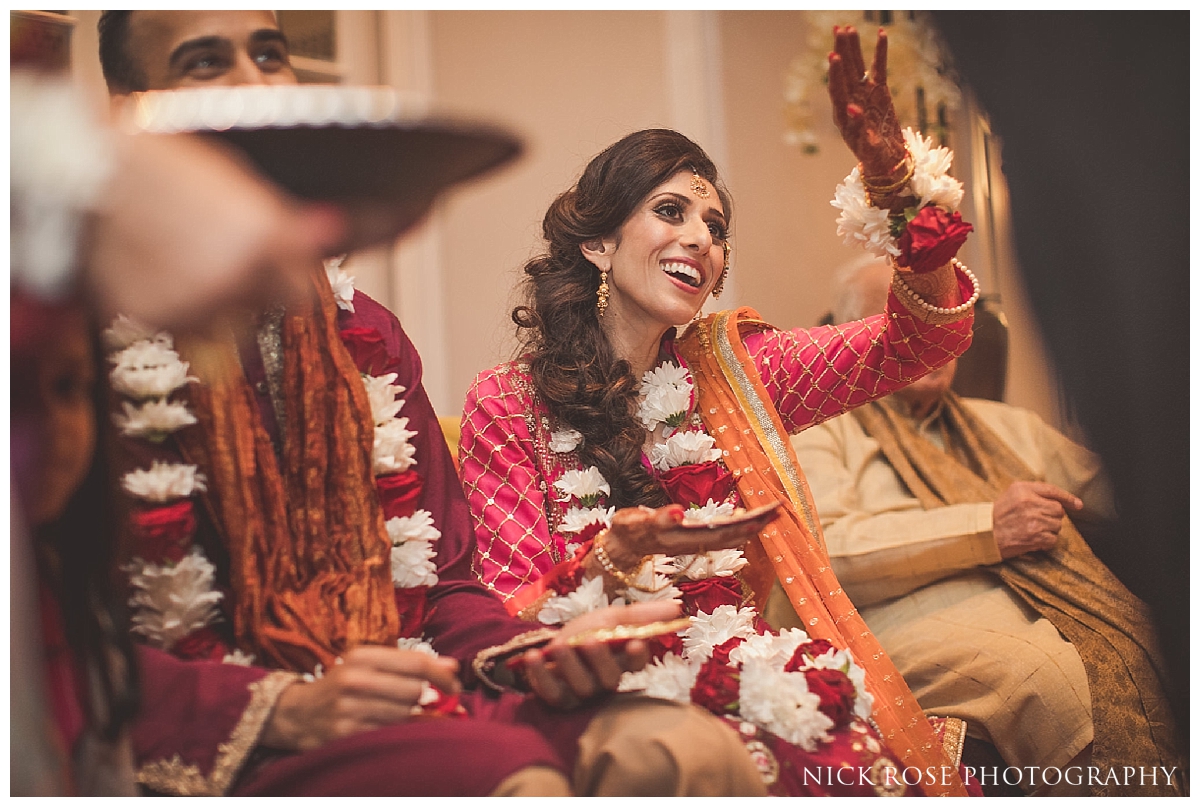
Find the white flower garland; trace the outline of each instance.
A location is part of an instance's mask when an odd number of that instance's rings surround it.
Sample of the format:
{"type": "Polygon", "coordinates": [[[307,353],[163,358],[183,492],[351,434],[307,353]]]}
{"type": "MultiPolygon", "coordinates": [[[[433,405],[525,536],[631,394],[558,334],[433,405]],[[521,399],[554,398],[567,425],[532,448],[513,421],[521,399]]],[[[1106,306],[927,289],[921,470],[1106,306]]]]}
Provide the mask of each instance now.
{"type": "Polygon", "coordinates": [[[206,491],[206,478],[194,465],[164,462],[154,459],[149,470],[139,469],[126,473],[122,478],[122,487],[131,495],[145,501],[162,503],[192,496],[196,492],[206,491]]]}
{"type": "Polygon", "coordinates": [[[689,375],[685,369],[671,362],[664,362],[658,367],[644,373],[639,394],[638,417],[646,428],[653,433],[661,430],[668,435],[683,424],[693,398],[693,385],[689,375]]]}
{"type": "Polygon", "coordinates": [[[340,268],[346,256],[341,256],[325,260],[324,265],[337,306],[342,309],[354,313],[353,297],[355,292],[354,285],[354,277],[348,272],[340,268]]]}
{"type": "MultiPolygon", "coordinates": [[[[902,254],[890,230],[889,211],[872,206],[868,200],[867,191],[857,165],[835,190],[835,197],[830,204],[841,211],[837,221],[837,234],[843,237],[846,245],[860,245],[869,252],[881,258],[896,257],[902,254]]],[[[908,186],[918,198],[918,209],[932,204],[951,212],[957,211],[963,195],[963,184],[948,174],[954,153],[946,147],[934,147],[932,138],[923,138],[910,128],[904,128],[903,134],[913,165],[913,175],[908,186]]]]}
{"type": "MultiPolygon", "coordinates": [[[[172,393],[197,379],[187,374],[188,365],[174,352],[171,334],[155,331],[120,315],[102,335],[114,367],[110,375],[113,388],[119,394],[138,402],[121,401],[121,413],[114,413],[114,421],[125,436],[160,442],[176,431],[197,422],[185,403],[168,400],[172,393]]],[[[222,592],[215,590],[215,568],[199,547],[195,546],[178,563],[154,564],[136,556],[124,568],[130,574],[132,631],[145,637],[152,645],[166,650],[183,637],[219,619],[222,592]]],[[[122,486],[133,498],[160,505],[190,497],[206,490],[206,480],[195,465],[154,461],[148,469],[135,469],[122,476],[122,486]]]]}
{"type": "Polygon", "coordinates": [[[214,590],[215,568],[204,556],[199,547],[193,547],[190,553],[176,564],[164,565],[150,563],[137,559],[124,567],[129,574],[133,592],[130,598],[132,631],[145,637],[154,646],[168,651],[176,641],[193,632],[208,625],[219,616],[218,604],[222,598],[222,593],[214,590]]]}
{"type": "MultiPolygon", "coordinates": [[[[803,670],[787,673],[784,668],[799,647],[810,639],[801,629],[786,629],[777,634],[760,635],[755,631],[756,608],[720,605],[711,612],[691,616],[688,627],[678,632],[683,642],[682,653],[668,653],[639,672],[625,673],[618,689],[686,703],[702,667],[716,647],[735,637],[744,640],[730,653],[730,662],[741,665],[738,716],[810,752],[829,739],[834,722],[819,710],[820,698],[809,691],[803,670]]],[[[638,570],[635,582],[650,593],[626,586],[609,601],[602,577],[585,579],[572,593],[547,599],[536,617],[544,624],[557,625],[606,606],[653,599],[680,600],[684,593],[670,582],[681,579],[696,581],[734,575],[749,563],[740,549],[724,549],[696,555],[655,555],[638,570]]],[[[649,432],[666,439],[651,446],[651,464],[660,472],[684,465],[719,461],[722,455],[711,436],[702,430],[675,431],[686,422],[695,391],[687,370],[669,361],[644,374],[638,415],[649,432]]],[[[585,505],[568,509],[558,532],[573,535],[599,520],[610,524],[614,509],[595,506],[601,494],[610,494],[608,483],[594,466],[586,469],[565,471],[554,484],[568,502],[573,496],[585,505]]],[[[865,671],[854,663],[848,651],[830,651],[804,668],[837,668],[848,675],[856,690],[855,715],[869,718],[873,698],[865,689],[865,671]]],[[[686,523],[706,523],[734,512],[735,503],[709,500],[704,506],[692,505],[685,513],[686,523]]],[[[552,434],[552,450],[562,454],[574,449],[579,441],[567,439],[565,429],[552,434]]]]}

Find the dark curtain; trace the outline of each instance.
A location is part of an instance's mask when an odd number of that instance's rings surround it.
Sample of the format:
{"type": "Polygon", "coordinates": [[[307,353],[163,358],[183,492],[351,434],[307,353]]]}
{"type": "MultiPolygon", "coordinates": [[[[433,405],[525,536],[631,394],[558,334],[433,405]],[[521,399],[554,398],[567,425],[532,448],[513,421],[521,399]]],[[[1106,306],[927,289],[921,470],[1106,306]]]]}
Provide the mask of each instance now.
{"type": "Polygon", "coordinates": [[[1188,733],[1189,571],[1189,12],[1086,12],[938,12],[933,15],[964,81],[973,89],[1002,143],[1003,170],[1009,184],[1020,269],[1070,403],[1111,475],[1122,519],[1117,529],[1088,536],[1097,555],[1154,610],[1173,680],[1172,697],[1186,750],[1188,733]]]}

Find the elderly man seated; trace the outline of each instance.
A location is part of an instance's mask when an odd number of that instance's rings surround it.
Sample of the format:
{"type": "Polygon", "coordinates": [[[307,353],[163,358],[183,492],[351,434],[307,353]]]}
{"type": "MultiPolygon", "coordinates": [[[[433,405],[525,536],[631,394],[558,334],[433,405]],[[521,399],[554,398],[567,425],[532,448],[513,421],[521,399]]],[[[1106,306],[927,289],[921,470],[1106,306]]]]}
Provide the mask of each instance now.
{"type": "MultiPolygon", "coordinates": [[[[1002,779],[985,770],[984,784],[1019,784],[1024,790],[1061,793],[1075,783],[1094,794],[1176,793],[1181,781],[1162,772],[1180,764],[1161,680],[1162,665],[1147,608],[1096,558],[1079,532],[1117,517],[1098,458],[1027,411],[995,401],[960,398],[951,391],[955,361],[893,395],[796,435],[792,441],[808,478],[838,578],[927,711],[966,719],[970,735],[992,744],[1009,767],[1027,769],[1002,779]],[[1147,775],[1128,781],[1105,774],[1118,766],[1160,767],[1156,783],[1147,775]],[[1080,773],[1062,775],[1073,765],[1080,773]]],[[[887,263],[875,260],[851,266],[841,274],[836,321],[850,321],[881,305],[892,274],[887,263]]]]}

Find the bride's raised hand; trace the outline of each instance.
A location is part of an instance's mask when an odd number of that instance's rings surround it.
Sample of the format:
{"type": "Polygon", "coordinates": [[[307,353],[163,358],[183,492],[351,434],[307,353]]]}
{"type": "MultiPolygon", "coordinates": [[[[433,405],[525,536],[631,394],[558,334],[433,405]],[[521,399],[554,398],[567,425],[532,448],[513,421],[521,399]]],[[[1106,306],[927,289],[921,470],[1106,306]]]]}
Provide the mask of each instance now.
{"type": "Polygon", "coordinates": [[[865,67],[858,33],[853,26],[842,27],[834,26],[835,48],[829,56],[829,91],[833,107],[835,123],[845,142],[860,162],[867,182],[886,186],[902,179],[907,169],[905,144],[887,83],[887,37],[883,28],[879,31],[872,70],[868,72],[865,67]]]}

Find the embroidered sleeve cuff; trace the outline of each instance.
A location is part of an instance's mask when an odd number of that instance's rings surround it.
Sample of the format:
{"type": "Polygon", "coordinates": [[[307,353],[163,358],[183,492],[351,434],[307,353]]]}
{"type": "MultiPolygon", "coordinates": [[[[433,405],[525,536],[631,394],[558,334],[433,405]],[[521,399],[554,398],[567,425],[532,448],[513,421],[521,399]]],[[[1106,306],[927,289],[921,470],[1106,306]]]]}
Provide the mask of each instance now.
{"type": "Polygon", "coordinates": [[[172,759],[156,759],[142,766],[137,773],[137,782],[156,792],[169,795],[190,796],[221,796],[226,794],[257,743],[279,696],[286,687],[301,679],[300,674],[284,671],[275,671],[249,685],[251,693],[250,701],[227,741],[220,745],[212,770],[206,777],[197,765],[187,763],[177,753],[172,759]]]}
{"type": "Polygon", "coordinates": [[[492,690],[499,692],[516,690],[527,691],[527,686],[523,686],[523,680],[506,667],[505,662],[514,656],[529,649],[543,646],[558,633],[557,628],[542,628],[518,635],[502,645],[490,647],[478,653],[473,662],[472,667],[476,677],[492,690]]]}

